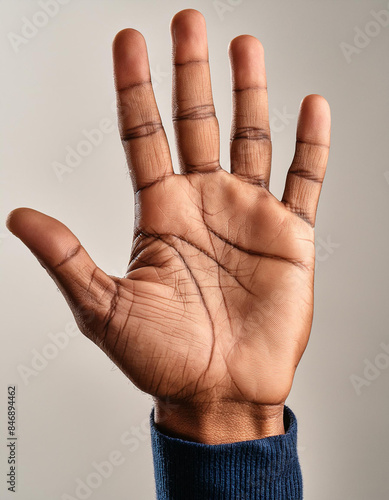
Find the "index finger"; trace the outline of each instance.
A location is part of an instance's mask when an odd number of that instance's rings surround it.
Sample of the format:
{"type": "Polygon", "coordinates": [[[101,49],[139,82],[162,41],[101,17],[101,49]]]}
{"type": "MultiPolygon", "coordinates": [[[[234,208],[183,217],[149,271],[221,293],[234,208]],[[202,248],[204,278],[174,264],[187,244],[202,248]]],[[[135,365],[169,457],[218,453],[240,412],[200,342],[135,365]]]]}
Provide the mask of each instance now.
{"type": "Polygon", "coordinates": [[[115,80],[115,84],[117,95],[119,126],[121,138],[125,151],[133,185],[135,191],[142,189],[174,173],[168,143],[153,92],[146,46],[144,38],[138,31],[131,29],[124,29],[116,35],[113,45],[113,53],[115,80]]]}

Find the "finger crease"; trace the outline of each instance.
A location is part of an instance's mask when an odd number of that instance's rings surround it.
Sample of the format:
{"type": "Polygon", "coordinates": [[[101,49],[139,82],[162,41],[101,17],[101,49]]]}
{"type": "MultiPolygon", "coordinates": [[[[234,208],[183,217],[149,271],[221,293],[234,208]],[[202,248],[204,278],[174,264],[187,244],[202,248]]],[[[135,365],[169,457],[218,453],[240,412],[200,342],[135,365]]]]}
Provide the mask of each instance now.
{"type": "Polygon", "coordinates": [[[56,269],[62,266],[67,263],[77,255],[81,251],[82,247],[81,243],[80,245],[79,243],[76,247],[69,251],[66,257],[60,262],[54,266],[54,269],[56,269]]]}
{"type": "Polygon", "coordinates": [[[289,202],[285,201],[285,199],[281,200],[286,206],[289,210],[298,216],[302,219],[308,224],[312,227],[314,227],[314,224],[313,224],[309,215],[306,211],[297,206],[293,205],[289,202]]]}
{"type": "Polygon", "coordinates": [[[309,171],[310,170],[297,169],[299,170],[289,171],[289,174],[291,174],[299,177],[316,183],[321,184],[323,183],[323,180],[314,175],[313,172],[309,171]]]}
{"type": "Polygon", "coordinates": [[[185,172],[185,174],[190,174],[194,173],[199,174],[203,174],[212,173],[218,170],[221,170],[222,168],[220,164],[219,160],[216,160],[212,162],[206,162],[195,164],[190,164],[186,162],[184,162],[185,172]]]}
{"type": "Polygon", "coordinates": [[[267,87],[265,86],[247,86],[249,87],[238,88],[234,88],[233,91],[234,92],[238,93],[239,92],[243,92],[249,90],[266,91],[267,91],[267,87]]]}
{"type": "Polygon", "coordinates": [[[234,132],[231,138],[231,142],[235,140],[240,140],[242,139],[258,141],[267,141],[271,142],[270,135],[268,130],[258,127],[237,127],[234,132]]]}
{"type": "Polygon", "coordinates": [[[125,142],[130,140],[137,139],[144,137],[150,136],[164,129],[161,122],[147,122],[132,128],[126,129],[122,136],[121,135],[121,140],[125,142]]]}
{"type": "Polygon", "coordinates": [[[174,62],[174,66],[178,67],[193,64],[207,64],[209,63],[208,59],[195,59],[193,60],[189,60],[185,62],[182,63],[174,62]]]}
{"type": "Polygon", "coordinates": [[[233,172],[234,175],[240,178],[246,182],[250,184],[256,185],[262,188],[264,188],[268,190],[269,184],[267,180],[262,176],[258,175],[245,175],[247,174],[233,172]]]}
{"type": "Polygon", "coordinates": [[[171,173],[167,173],[163,175],[156,178],[148,183],[146,183],[140,187],[135,191],[135,195],[139,193],[141,191],[154,185],[159,183],[163,181],[168,177],[170,177],[175,175],[177,174],[171,173]]]}
{"type": "Polygon", "coordinates": [[[190,120],[205,120],[210,118],[214,118],[216,117],[215,113],[215,109],[213,104],[203,104],[205,105],[200,105],[189,108],[185,110],[180,110],[173,116],[173,121],[190,120]]]}
{"type": "Polygon", "coordinates": [[[325,144],[317,143],[306,141],[300,140],[296,140],[296,144],[300,144],[309,146],[318,147],[322,148],[329,149],[329,145],[325,144]]]}
{"type": "Polygon", "coordinates": [[[143,81],[139,82],[131,83],[125,86],[118,88],[117,87],[117,92],[120,93],[121,93],[132,88],[143,86],[151,85],[151,80],[147,80],[149,81],[143,81]]]}

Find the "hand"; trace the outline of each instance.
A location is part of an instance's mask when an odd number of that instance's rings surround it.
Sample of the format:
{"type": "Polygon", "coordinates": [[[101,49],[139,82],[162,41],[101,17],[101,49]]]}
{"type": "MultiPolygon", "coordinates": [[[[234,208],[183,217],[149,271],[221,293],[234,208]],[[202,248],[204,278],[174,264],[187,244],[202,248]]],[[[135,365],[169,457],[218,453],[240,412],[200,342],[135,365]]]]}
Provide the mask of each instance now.
{"type": "Polygon", "coordinates": [[[120,130],[134,186],[136,211],[133,247],[127,273],[123,278],[109,276],[96,266],[76,237],[60,222],[34,210],[23,208],[15,209],[8,217],[8,228],[29,247],[56,282],[71,307],[81,331],[105,351],[138,388],[154,396],[156,403],[156,422],[168,433],[203,442],[216,443],[258,438],[283,433],[283,405],[290,391],[295,370],[307,344],[312,322],[314,267],[314,226],[316,210],[329,152],[330,118],[328,103],[318,95],[306,96],[301,106],[297,131],[296,152],[287,176],[283,200],[279,201],[268,191],[271,159],[271,147],[263,48],[258,40],[246,35],[235,38],[229,48],[232,71],[233,97],[233,119],[231,141],[231,174],[219,165],[219,131],[212,101],[205,22],[201,14],[193,9],[177,13],[172,22],[174,77],[173,117],[179,154],[181,175],[173,172],[169,149],[152,90],[145,42],[141,34],[131,29],[123,30],[116,36],[113,47],[120,130]]]}

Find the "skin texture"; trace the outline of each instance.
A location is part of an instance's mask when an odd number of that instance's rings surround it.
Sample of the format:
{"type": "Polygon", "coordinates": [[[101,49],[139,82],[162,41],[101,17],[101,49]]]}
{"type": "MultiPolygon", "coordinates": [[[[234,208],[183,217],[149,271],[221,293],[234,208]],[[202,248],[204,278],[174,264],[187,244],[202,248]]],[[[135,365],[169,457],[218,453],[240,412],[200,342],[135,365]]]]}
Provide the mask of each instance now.
{"type": "Polygon", "coordinates": [[[221,167],[219,161],[219,130],[212,99],[205,20],[195,9],[177,13],[171,24],[173,47],[173,114],[181,174],[174,174],[167,141],[153,94],[145,41],[140,33],[131,29],[122,30],[113,41],[113,52],[120,132],[128,162],[135,193],[134,240],[127,274],[122,278],[109,276],[96,266],[76,237],[59,221],[31,209],[19,208],[10,213],[8,228],[28,246],[55,281],[71,307],[81,331],[105,351],[135,385],[155,398],[156,422],[163,431],[174,436],[212,444],[259,438],[283,433],[283,407],[291,388],[295,370],[308,342],[312,322],[314,269],[314,225],[317,205],[328,156],[330,136],[330,115],[328,103],[321,96],[311,95],[303,99],[299,115],[295,156],[287,175],[283,198],[280,202],[269,191],[271,148],[263,46],[256,38],[246,35],[235,38],[228,47],[232,71],[233,117],[231,136],[231,174],[221,167]]]}

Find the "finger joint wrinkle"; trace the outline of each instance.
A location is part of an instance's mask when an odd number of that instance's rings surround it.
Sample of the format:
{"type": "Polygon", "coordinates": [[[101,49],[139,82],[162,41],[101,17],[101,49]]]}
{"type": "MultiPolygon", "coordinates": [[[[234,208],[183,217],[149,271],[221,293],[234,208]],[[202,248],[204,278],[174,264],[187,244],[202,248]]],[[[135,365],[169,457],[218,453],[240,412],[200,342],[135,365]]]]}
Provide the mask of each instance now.
{"type": "Polygon", "coordinates": [[[259,91],[263,91],[267,92],[267,87],[265,86],[249,86],[240,88],[235,88],[234,87],[233,92],[237,93],[252,90],[259,91]]]}
{"type": "Polygon", "coordinates": [[[255,185],[268,190],[269,186],[269,183],[267,179],[262,175],[254,175],[242,173],[233,172],[235,176],[236,176],[240,178],[246,182],[250,184],[255,185]]]}
{"type": "Polygon", "coordinates": [[[138,87],[147,86],[151,85],[151,80],[146,80],[148,81],[144,81],[131,83],[122,87],[116,89],[119,94],[128,90],[138,87]]]}
{"type": "Polygon", "coordinates": [[[296,215],[306,222],[309,226],[314,227],[314,225],[308,212],[299,207],[296,206],[287,201],[283,197],[282,201],[289,210],[296,215]]]}
{"type": "Polygon", "coordinates": [[[245,127],[237,127],[233,133],[231,138],[231,142],[235,140],[239,140],[243,139],[257,141],[266,141],[271,142],[270,134],[268,130],[258,127],[249,126],[245,127]]]}
{"type": "Polygon", "coordinates": [[[56,269],[66,264],[67,263],[76,256],[78,255],[78,254],[82,249],[82,245],[79,243],[78,245],[69,251],[68,252],[65,258],[53,267],[56,269]]]}
{"type": "Polygon", "coordinates": [[[320,143],[310,142],[306,140],[297,139],[296,142],[297,145],[301,145],[309,147],[314,147],[328,149],[331,147],[327,144],[320,143]]]}
{"type": "Polygon", "coordinates": [[[289,173],[290,174],[294,175],[307,180],[317,183],[322,184],[323,180],[315,175],[314,173],[308,170],[302,169],[296,169],[294,170],[290,170],[289,173]]]}
{"type": "Polygon", "coordinates": [[[121,139],[124,143],[132,140],[150,136],[164,129],[161,122],[146,122],[133,128],[126,129],[122,134],[121,139]]]}
{"type": "Polygon", "coordinates": [[[189,60],[181,63],[179,62],[174,62],[174,66],[177,67],[181,67],[189,65],[198,64],[207,64],[209,63],[208,59],[192,59],[194,60],[189,60]]]}
{"type": "Polygon", "coordinates": [[[213,104],[205,104],[201,105],[194,106],[186,109],[178,109],[172,118],[174,122],[178,121],[187,120],[205,120],[211,118],[216,118],[215,109],[213,104]]]}

